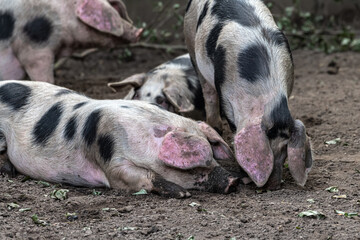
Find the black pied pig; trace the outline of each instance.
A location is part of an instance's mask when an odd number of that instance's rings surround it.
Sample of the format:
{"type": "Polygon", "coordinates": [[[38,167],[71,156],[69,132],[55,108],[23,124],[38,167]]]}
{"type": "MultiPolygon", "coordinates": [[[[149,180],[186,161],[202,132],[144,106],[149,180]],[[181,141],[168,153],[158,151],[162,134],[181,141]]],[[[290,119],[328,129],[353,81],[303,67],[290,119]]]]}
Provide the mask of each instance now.
{"type": "Polygon", "coordinates": [[[131,21],[127,13],[124,3],[120,0],[0,0],[0,80],[4,80],[15,79],[19,80],[24,79],[26,73],[33,80],[50,82],[54,83],[53,70],[53,65],[56,57],[64,56],[68,56],[76,49],[82,47],[114,47],[127,42],[136,42],[143,31],[133,26],[131,21]]]}
{"type": "Polygon", "coordinates": [[[237,161],[259,188],[265,185],[269,189],[276,189],[280,186],[284,161],[287,157],[290,171],[296,182],[302,186],[306,183],[308,173],[312,165],[312,156],[309,139],[306,134],[304,124],[299,120],[294,120],[289,110],[288,99],[292,91],[294,78],[292,57],[287,39],[277,27],[269,10],[261,0],[193,0],[188,3],[185,18],[185,36],[188,49],[198,72],[204,95],[208,123],[214,127],[221,127],[220,122],[219,104],[221,111],[221,115],[226,118],[234,134],[234,145],[237,161]]]}
{"type": "Polygon", "coordinates": [[[147,102],[122,100],[94,100],[66,89],[43,82],[17,81],[1,81],[0,86],[0,151],[6,150],[9,160],[4,168],[11,172],[14,168],[19,172],[33,178],[59,183],[66,183],[78,186],[105,187],[135,191],[142,189],[167,196],[180,198],[190,196],[186,189],[195,189],[212,192],[227,193],[234,191],[239,180],[220,167],[216,159],[233,158],[230,148],[212,128],[203,122],[199,123],[164,110],[147,102]]]}
{"type": "Polygon", "coordinates": [[[119,82],[109,83],[108,86],[118,92],[128,90],[128,92],[124,99],[132,99],[146,101],[160,106],[169,111],[179,113],[187,116],[189,115],[197,119],[204,118],[204,103],[203,96],[199,80],[191,62],[189,54],[185,54],[160,65],[146,73],[135,74],[119,82]]]}

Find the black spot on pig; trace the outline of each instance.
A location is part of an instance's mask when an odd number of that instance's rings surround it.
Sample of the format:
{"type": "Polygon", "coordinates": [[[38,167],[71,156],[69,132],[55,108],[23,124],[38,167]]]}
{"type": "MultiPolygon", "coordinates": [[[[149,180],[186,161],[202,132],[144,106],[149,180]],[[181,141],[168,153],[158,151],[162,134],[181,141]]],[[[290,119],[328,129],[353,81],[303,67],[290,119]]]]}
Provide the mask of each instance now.
{"type": "Polygon", "coordinates": [[[41,118],[36,124],[33,130],[33,135],[35,144],[44,145],[48,142],[47,141],[52,135],[55,131],[60,121],[63,112],[63,108],[62,103],[58,102],[51,107],[41,118]]]}
{"type": "Polygon", "coordinates": [[[9,106],[15,111],[19,110],[28,104],[29,99],[31,95],[31,88],[25,85],[24,85],[17,83],[8,83],[0,87],[0,101],[9,106]]]}
{"type": "Polygon", "coordinates": [[[146,96],[149,97],[151,96],[151,93],[147,93],[146,96]]]}
{"type": "MultiPolygon", "coordinates": [[[[189,90],[195,95],[194,102],[195,109],[203,110],[205,106],[204,100],[203,93],[200,83],[201,82],[197,79],[194,81],[192,81],[188,76],[186,79],[189,90]]],[[[192,71],[195,75],[195,71],[193,70],[192,71]]]]}
{"type": "Polygon", "coordinates": [[[79,103],[75,105],[74,104],[73,110],[79,109],[80,108],[89,102],[82,102],[80,103],[79,103]]]}
{"type": "MultiPolygon", "coordinates": [[[[210,32],[210,33],[206,42],[206,49],[208,57],[214,62],[214,56],[218,39],[223,28],[223,24],[221,23],[219,23],[214,26],[214,27],[210,32]]],[[[215,62],[214,65],[216,65],[215,62]]]]}
{"type": "Polygon", "coordinates": [[[197,31],[199,27],[202,23],[207,14],[209,6],[209,2],[206,2],[202,11],[199,17],[197,24],[196,31],[197,31]]]}
{"type": "Polygon", "coordinates": [[[13,14],[11,12],[7,11],[4,12],[0,11],[0,41],[2,40],[6,40],[12,37],[13,31],[14,31],[15,21],[13,14]]]}
{"type": "Polygon", "coordinates": [[[191,63],[189,58],[185,57],[180,57],[182,58],[177,58],[173,60],[168,62],[170,65],[170,63],[173,64],[180,65],[191,66],[191,63]]]}
{"type": "Polygon", "coordinates": [[[82,132],[85,143],[86,141],[87,146],[91,146],[94,142],[96,138],[98,126],[99,123],[101,118],[101,112],[100,110],[96,110],[92,112],[88,117],[83,128],[83,132],[82,132]]]}
{"type": "Polygon", "coordinates": [[[73,116],[66,124],[64,131],[64,135],[65,139],[69,141],[73,139],[75,135],[78,125],[76,116],[73,116]]]}
{"type": "Polygon", "coordinates": [[[75,93],[75,92],[68,89],[63,89],[59,91],[55,94],[56,97],[64,95],[66,95],[70,94],[75,93]]]}
{"type": "Polygon", "coordinates": [[[25,25],[23,30],[24,32],[29,38],[32,41],[39,44],[47,41],[50,37],[52,33],[53,29],[53,27],[51,21],[47,18],[43,16],[39,17],[37,17],[32,20],[25,25]]]}
{"type": "Polygon", "coordinates": [[[247,27],[252,27],[260,25],[260,19],[256,16],[254,7],[250,5],[245,1],[233,0],[226,0],[228,1],[221,0],[217,0],[212,9],[212,14],[218,17],[219,21],[223,22],[228,21],[235,21],[240,24],[247,27]]]}
{"type": "Polygon", "coordinates": [[[293,130],[294,126],[294,121],[292,117],[288,107],[287,98],[284,96],[282,96],[280,101],[274,108],[271,112],[270,116],[270,120],[273,124],[273,127],[267,131],[267,135],[269,139],[274,139],[278,137],[279,136],[283,138],[289,138],[289,136],[282,131],[287,129],[291,132],[293,130]]]}
{"type": "Polygon", "coordinates": [[[243,51],[239,53],[238,59],[238,63],[239,71],[241,78],[245,79],[252,83],[256,82],[260,78],[267,78],[270,74],[270,58],[267,50],[265,46],[261,44],[255,44],[250,46],[243,51]]]}
{"type": "Polygon", "coordinates": [[[186,11],[187,13],[191,5],[192,1],[193,0],[189,0],[189,1],[186,8],[186,11]]]}
{"type": "Polygon", "coordinates": [[[114,140],[112,136],[107,134],[105,135],[100,136],[97,143],[98,143],[100,156],[103,158],[105,162],[109,162],[111,160],[114,153],[114,140]]]}

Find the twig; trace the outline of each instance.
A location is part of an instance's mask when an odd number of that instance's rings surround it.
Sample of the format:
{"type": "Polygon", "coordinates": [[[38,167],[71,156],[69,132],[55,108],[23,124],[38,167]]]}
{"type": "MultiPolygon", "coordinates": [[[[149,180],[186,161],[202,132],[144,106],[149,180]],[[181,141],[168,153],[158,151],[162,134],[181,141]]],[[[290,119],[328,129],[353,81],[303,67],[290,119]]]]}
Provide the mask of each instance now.
{"type": "Polygon", "coordinates": [[[129,45],[129,47],[136,47],[149,48],[153,49],[170,50],[187,50],[187,48],[183,45],[170,45],[154,44],[143,42],[137,42],[139,43],[134,43],[129,45]]]}

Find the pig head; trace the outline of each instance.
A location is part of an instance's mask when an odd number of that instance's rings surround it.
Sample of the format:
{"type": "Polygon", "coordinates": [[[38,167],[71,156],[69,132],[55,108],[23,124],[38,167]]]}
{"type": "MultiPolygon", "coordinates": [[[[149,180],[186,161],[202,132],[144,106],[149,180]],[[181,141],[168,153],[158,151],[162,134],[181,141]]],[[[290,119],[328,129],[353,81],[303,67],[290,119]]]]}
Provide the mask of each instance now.
{"type": "Polygon", "coordinates": [[[39,81],[54,82],[53,71],[53,65],[56,58],[62,56],[69,56],[72,52],[78,48],[95,47],[114,47],[127,42],[136,42],[140,37],[142,30],[134,27],[127,13],[126,8],[121,0],[83,0],[73,1],[69,0],[61,1],[47,1],[43,0],[33,1],[22,0],[16,1],[0,0],[0,59],[0,80],[12,79],[23,80],[26,74],[33,80],[39,81]]]}
{"type": "Polygon", "coordinates": [[[202,92],[199,80],[191,63],[189,55],[186,54],[165,63],[157,67],[146,73],[135,74],[119,82],[109,83],[108,86],[116,92],[126,91],[127,89],[128,93],[123,99],[140,100],[159,105],[163,108],[168,111],[182,114],[194,111],[195,109],[201,111],[204,107],[202,92]]]}
{"type": "Polygon", "coordinates": [[[307,177],[312,165],[312,156],[310,140],[306,133],[304,124],[299,120],[293,120],[287,105],[287,100],[284,96],[275,106],[265,106],[272,110],[268,111],[261,117],[254,117],[249,120],[244,127],[237,131],[235,135],[234,142],[237,161],[259,188],[266,184],[266,189],[274,190],[280,187],[285,159],[287,158],[290,172],[296,183],[301,186],[305,185],[307,177]]]}

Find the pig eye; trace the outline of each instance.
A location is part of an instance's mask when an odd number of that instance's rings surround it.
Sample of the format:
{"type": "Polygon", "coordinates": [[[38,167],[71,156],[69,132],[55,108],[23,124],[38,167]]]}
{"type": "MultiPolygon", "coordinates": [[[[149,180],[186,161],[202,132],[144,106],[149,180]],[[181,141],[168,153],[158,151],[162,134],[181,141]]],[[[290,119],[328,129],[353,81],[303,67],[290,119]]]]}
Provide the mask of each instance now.
{"type": "Polygon", "coordinates": [[[266,134],[267,134],[267,136],[271,141],[271,139],[275,139],[278,135],[278,129],[276,127],[272,127],[274,128],[269,129],[266,134]]]}
{"type": "Polygon", "coordinates": [[[136,91],[134,96],[133,99],[140,99],[140,96],[138,92],[136,91]]]}

